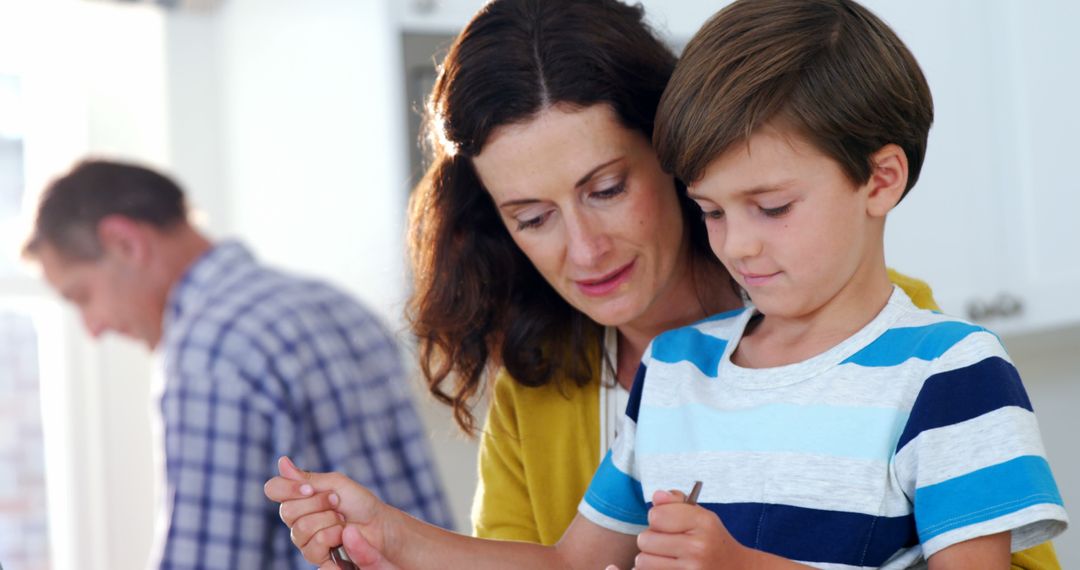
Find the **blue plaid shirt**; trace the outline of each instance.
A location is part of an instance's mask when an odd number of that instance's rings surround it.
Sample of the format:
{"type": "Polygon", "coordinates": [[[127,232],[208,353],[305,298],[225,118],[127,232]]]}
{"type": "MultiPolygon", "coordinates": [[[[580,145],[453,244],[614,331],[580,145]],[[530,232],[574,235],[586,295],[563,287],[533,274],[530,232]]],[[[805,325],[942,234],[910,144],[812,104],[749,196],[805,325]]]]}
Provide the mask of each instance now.
{"type": "Polygon", "coordinates": [[[278,519],[278,506],[263,496],[264,481],[277,474],[276,459],[287,454],[308,470],[342,472],[372,490],[385,501],[417,517],[448,528],[452,523],[420,420],[413,407],[395,343],[375,318],[353,299],[323,283],[290,276],[259,265],[242,245],[225,241],[201,256],[172,290],[166,311],[162,350],[164,381],[159,405],[164,439],[165,495],[156,551],[161,569],[278,569],[311,568],[291,543],[289,529],[278,519]]]}

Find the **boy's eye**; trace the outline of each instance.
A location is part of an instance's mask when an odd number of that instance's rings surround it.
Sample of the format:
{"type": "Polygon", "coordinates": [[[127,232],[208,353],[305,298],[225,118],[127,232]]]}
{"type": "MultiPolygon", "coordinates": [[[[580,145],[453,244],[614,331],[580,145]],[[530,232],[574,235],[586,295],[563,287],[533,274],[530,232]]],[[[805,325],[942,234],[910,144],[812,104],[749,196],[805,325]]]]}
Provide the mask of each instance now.
{"type": "Polygon", "coordinates": [[[782,206],[774,208],[770,208],[760,207],[760,211],[768,217],[778,217],[782,216],[790,211],[792,205],[793,204],[789,203],[782,206]]]}
{"type": "Polygon", "coordinates": [[[723,218],[724,214],[723,210],[716,209],[718,210],[702,210],[702,219],[706,221],[711,220],[718,220],[723,218]]]}

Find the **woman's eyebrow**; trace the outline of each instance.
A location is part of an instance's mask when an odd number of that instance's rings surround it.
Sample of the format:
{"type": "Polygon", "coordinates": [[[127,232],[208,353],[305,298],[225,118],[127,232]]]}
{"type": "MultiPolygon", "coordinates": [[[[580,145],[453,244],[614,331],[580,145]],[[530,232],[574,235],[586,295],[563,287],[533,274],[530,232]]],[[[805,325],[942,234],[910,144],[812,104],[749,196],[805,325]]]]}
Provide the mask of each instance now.
{"type": "Polygon", "coordinates": [[[509,207],[532,204],[540,202],[540,199],[530,198],[521,199],[511,200],[499,204],[500,209],[509,207]]]}
{"type": "MultiPolygon", "coordinates": [[[[623,157],[618,157],[598,165],[592,169],[582,177],[575,183],[575,188],[580,187],[586,183],[601,170],[610,165],[623,160],[623,157]]],[[[525,205],[539,202],[541,200],[530,198],[519,199],[506,201],[499,204],[500,209],[509,207],[525,205]]]]}
{"type": "Polygon", "coordinates": [[[606,167],[623,159],[623,157],[617,157],[595,167],[578,180],[575,184],[575,188],[582,186],[590,180],[597,172],[606,167]]]}

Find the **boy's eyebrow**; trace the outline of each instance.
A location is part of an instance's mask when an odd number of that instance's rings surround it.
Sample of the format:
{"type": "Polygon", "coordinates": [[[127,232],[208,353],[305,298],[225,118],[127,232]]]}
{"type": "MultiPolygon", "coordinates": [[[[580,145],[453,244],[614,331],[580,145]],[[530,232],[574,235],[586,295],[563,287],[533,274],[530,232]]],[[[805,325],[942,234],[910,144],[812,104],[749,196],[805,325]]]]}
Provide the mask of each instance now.
{"type": "MultiPolygon", "coordinates": [[[[783,182],[781,183],[759,186],[736,192],[734,196],[741,197],[745,197],[779,191],[786,189],[790,184],[789,182],[783,182]]],[[[687,188],[687,195],[692,199],[709,199],[709,197],[694,192],[687,188]]]]}

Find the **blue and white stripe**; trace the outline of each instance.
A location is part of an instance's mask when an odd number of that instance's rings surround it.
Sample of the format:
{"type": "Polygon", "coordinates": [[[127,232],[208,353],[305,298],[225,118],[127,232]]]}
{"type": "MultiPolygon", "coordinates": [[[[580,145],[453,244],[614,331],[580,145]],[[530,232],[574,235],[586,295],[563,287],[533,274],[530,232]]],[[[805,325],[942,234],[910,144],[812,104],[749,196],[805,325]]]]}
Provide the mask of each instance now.
{"type": "Polygon", "coordinates": [[[595,522],[625,533],[645,529],[649,497],[658,489],[686,489],[695,478],[706,481],[698,503],[718,514],[734,537],[744,544],[821,568],[905,567],[959,541],[1011,529],[1014,551],[1040,543],[1063,531],[1067,519],[1044,453],[1033,411],[1019,378],[998,338],[983,328],[914,307],[898,288],[881,314],[856,335],[824,353],[799,363],[768,369],[744,369],[729,359],[753,310],[735,311],[657,337],[647,350],[620,435],[581,504],[581,512],[595,522]]]}

